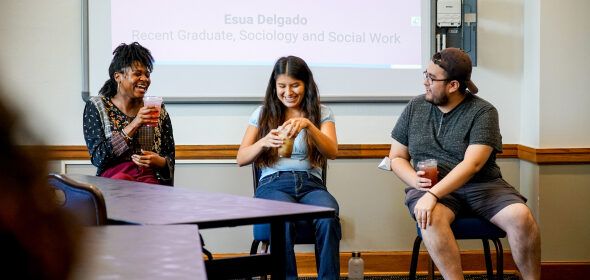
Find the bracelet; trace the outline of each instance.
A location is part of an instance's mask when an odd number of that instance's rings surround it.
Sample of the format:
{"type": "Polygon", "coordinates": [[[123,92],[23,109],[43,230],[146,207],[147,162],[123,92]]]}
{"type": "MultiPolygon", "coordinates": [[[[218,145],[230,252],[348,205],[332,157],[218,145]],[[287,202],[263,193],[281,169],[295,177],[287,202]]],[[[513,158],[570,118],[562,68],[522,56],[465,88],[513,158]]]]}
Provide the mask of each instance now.
{"type": "Polygon", "coordinates": [[[124,130],[123,128],[120,132],[121,134],[126,140],[131,141],[132,139],[124,130]]]}
{"type": "Polygon", "coordinates": [[[441,199],[435,194],[429,190],[427,192],[436,198],[437,202],[441,199]]]}

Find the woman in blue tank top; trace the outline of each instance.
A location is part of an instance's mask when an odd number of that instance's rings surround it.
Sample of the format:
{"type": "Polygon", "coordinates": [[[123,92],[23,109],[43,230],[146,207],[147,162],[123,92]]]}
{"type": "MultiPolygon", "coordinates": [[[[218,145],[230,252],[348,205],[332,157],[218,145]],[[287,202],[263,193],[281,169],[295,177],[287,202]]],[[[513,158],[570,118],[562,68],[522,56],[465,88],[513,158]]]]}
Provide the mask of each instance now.
{"type": "MultiPolygon", "coordinates": [[[[270,77],[263,104],[253,112],[237,155],[237,161],[240,166],[255,164],[261,171],[259,186],[255,193],[256,198],[260,198],[329,207],[336,210],[336,218],[317,219],[313,221],[316,231],[316,243],[319,261],[318,279],[339,279],[339,243],[341,236],[341,229],[338,217],[338,202],[327,190],[322,178],[322,168],[326,163],[326,159],[335,159],[338,149],[334,116],[328,107],[320,104],[318,90],[311,71],[303,59],[293,56],[281,57],[276,63],[270,77]],[[294,139],[292,155],[279,156],[279,148],[290,139],[294,139]]],[[[287,279],[296,279],[297,275],[293,245],[295,229],[293,223],[286,223],[287,249],[287,279]]]]}

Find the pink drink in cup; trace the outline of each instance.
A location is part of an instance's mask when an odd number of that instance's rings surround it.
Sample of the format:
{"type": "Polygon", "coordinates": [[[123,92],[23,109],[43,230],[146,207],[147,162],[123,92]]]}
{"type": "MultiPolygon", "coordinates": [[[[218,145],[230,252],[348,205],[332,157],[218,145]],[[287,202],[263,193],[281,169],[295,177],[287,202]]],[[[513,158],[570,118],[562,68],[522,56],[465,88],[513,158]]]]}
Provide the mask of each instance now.
{"type": "Polygon", "coordinates": [[[431,187],[435,185],[438,181],[437,159],[429,159],[427,160],[421,161],[417,163],[417,167],[419,171],[423,171],[426,173],[422,176],[431,180],[431,187]]]}
{"type": "MultiPolygon", "coordinates": [[[[143,100],[144,102],[144,106],[154,106],[157,111],[158,112],[153,113],[152,117],[158,119],[159,119],[161,110],[161,106],[163,101],[163,98],[158,96],[144,96],[143,100]]],[[[150,126],[154,127],[158,125],[155,123],[149,123],[151,124],[146,124],[146,126],[150,126]]]]}

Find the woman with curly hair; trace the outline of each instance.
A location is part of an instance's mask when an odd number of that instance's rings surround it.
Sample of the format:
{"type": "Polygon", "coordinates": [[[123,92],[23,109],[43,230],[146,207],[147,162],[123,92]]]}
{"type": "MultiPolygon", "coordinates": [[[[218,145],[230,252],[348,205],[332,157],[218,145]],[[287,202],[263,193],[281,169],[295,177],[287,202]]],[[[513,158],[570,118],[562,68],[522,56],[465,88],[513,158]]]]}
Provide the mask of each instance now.
{"type": "Polygon", "coordinates": [[[154,106],[145,106],[143,100],[151,83],[150,75],[153,68],[153,58],[149,50],[135,42],[130,44],[121,44],[113,52],[114,56],[109,67],[109,78],[100,90],[100,95],[92,97],[86,104],[83,117],[83,125],[84,135],[91,158],[92,164],[97,167],[97,175],[99,176],[158,184],[172,185],[173,181],[175,162],[175,148],[170,117],[163,105],[160,110],[160,116],[155,118],[159,109],[154,106]]]}

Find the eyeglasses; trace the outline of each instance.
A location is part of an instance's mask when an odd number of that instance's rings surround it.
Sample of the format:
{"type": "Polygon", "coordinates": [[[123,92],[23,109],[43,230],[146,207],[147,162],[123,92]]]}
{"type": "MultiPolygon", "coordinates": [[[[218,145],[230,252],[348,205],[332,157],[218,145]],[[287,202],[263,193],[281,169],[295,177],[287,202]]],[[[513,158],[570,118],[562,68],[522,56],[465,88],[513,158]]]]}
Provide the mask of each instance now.
{"type": "Polygon", "coordinates": [[[435,81],[447,81],[452,80],[448,78],[444,79],[439,79],[433,78],[433,76],[429,73],[426,71],[423,72],[424,78],[426,81],[427,79],[428,84],[432,84],[435,81]]]}

